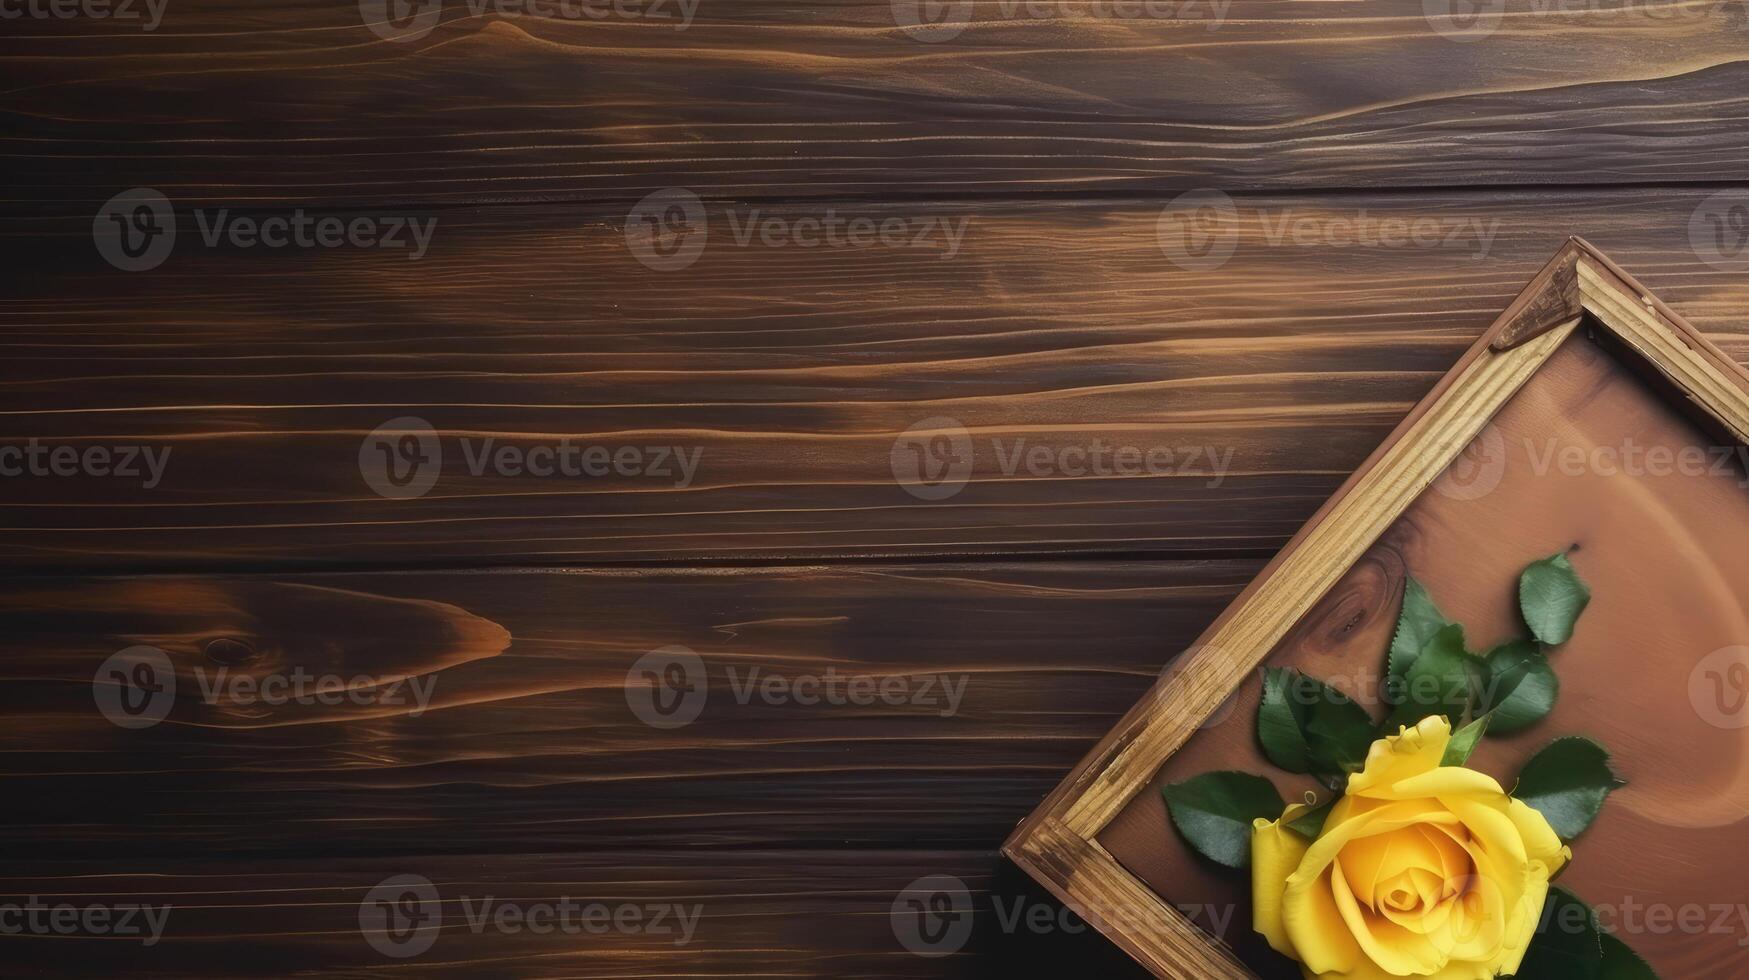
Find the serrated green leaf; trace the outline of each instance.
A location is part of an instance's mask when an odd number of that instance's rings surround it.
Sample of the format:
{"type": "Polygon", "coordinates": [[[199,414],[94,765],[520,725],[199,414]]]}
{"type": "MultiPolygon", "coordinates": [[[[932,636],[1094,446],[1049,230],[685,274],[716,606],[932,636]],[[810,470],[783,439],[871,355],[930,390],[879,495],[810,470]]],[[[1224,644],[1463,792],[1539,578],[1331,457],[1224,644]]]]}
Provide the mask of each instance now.
{"type": "Polygon", "coordinates": [[[1591,598],[1590,589],[1579,577],[1565,554],[1558,554],[1531,564],[1521,575],[1519,594],[1521,611],[1534,636],[1543,643],[1553,645],[1566,642],[1572,635],[1575,623],[1591,598]]]}
{"type": "Polygon", "coordinates": [[[1259,709],[1257,727],[1259,739],[1266,755],[1273,764],[1289,772],[1304,774],[1312,771],[1312,758],[1305,731],[1307,706],[1300,702],[1297,672],[1272,666],[1265,671],[1262,701],[1259,709]]]}
{"type": "Polygon", "coordinates": [[[1360,770],[1374,737],[1374,722],[1364,709],[1337,690],[1317,680],[1287,669],[1271,668],[1265,672],[1263,699],[1258,718],[1258,737],[1270,761],[1290,772],[1329,775],[1360,770]]]}
{"type": "Polygon", "coordinates": [[[1492,718],[1491,714],[1483,714],[1452,734],[1441,762],[1441,766],[1462,766],[1466,763],[1485,732],[1489,729],[1492,718]]]}
{"type": "Polygon", "coordinates": [[[1321,833],[1326,820],[1338,797],[1332,796],[1329,800],[1301,814],[1293,820],[1286,823],[1286,827],[1311,840],[1315,840],[1321,833]]]}
{"type": "Polygon", "coordinates": [[[1534,642],[1520,640],[1505,644],[1491,651],[1485,659],[1490,671],[1489,683],[1482,702],[1483,708],[1494,715],[1491,730],[1498,735],[1520,731],[1539,721],[1551,711],[1559,693],[1559,680],[1545,656],[1534,642]]]}
{"type": "Polygon", "coordinates": [[[1610,769],[1608,752],[1595,742],[1583,737],[1567,737],[1555,741],[1543,749],[1524,766],[1513,795],[1542,814],[1559,836],[1566,841],[1574,839],[1592,823],[1609,793],[1624,785],[1610,769]]]}
{"type": "Polygon", "coordinates": [[[1486,665],[1468,653],[1465,647],[1463,629],[1459,624],[1447,624],[1435,633],[1415,659],[1408,672],[1396,686],[1397,704],[1387,721],[1386,731],[1393,734],[1400,726],[1415,724],[1430,715],[1443,714],[1455,725],[1461,721],[1476,695],[1484,686],[1486,665]]]}
{"type": "Polygon", "coordinates": [[[1595,980],[1658,980],[1656,972],[1635,952],[1617,937],[1608,933],[1601,933],[1602,958],[1595,980]]]}
{"type": "Polygon", "coordinates": [[[1173,824],[1195,850],[1214,861],[1231,868],[1243,868],[1249,866],[1253,823],[1257,819],[1278,820],[1287,807],[1273,784],[1265,778],[1238,772],[1212,772],[1162,788],[1173,824]]]}
{"type": "Polygon", "coordinates": [[[1403,678],[1420,652],[1433,637],[1448,621],[1435,605],[1425,588],[1412,576],[1406,579],[1401,611],[1388,656],[1387,675],[1393,678],[1403,678]]]}
{"type": "Polygon", "coordinates": [[[1596,980],[1603,958],[1603,948],[1596,918],[1589,906],[1558,885],[1549,889],[1541,921],[1515,977],[1525,980],[1596,980]]]}

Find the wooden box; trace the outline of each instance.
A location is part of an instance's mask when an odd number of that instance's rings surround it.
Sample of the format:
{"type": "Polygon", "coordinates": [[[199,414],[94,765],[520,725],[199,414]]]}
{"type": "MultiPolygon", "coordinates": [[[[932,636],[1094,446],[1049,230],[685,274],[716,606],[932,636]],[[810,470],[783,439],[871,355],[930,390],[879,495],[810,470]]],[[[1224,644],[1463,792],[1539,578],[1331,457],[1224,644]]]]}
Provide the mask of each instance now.
{"type": "MultiPolygon", "coordinates": [[[[1549,739],[1568,734],[1590,734],[1613,749],[1617,771],[1628,781],[1582,840],[1563,882],[1600,907],[1737,909],[1749,868],[1749,705],[1749,622],[1749,501],[1741,449],[1749,440],[1749,376],[1597,250],[1576,238],[1565,245],[1480,340],[1149,693],[1015,832],[1003,851],[1153,972],[1164,977],[1299,977],[1298,968],[1269,949],[1251,929],[1249,877],[1214,867],[1193,853],[1172,828],[1159,788],[1203,772],[1229,768],[1269,775],[1289,800],[1306,788],[1266,763],[1254,733],[1262,664],[1292,666],[1352,693],[1379,675],[1408,574],[1424,582],[1445,610],[1483,643],[1511,634],[1516,615],[1509,583],[1529,560],[1568,549],[1596,601],[1562,654],[1562,694],[1554,713],[1528,732],[1484,742],[1471,765],[1507,774],[1549,739]],[[1689,460],[1691,465],[1648,466],[1646,460],[1689,460]]],[[[1708,917],[1718,927],[1644,929],[1629,940],[1664,978],[1740,977],[1749,923],[1708,917]]]]}

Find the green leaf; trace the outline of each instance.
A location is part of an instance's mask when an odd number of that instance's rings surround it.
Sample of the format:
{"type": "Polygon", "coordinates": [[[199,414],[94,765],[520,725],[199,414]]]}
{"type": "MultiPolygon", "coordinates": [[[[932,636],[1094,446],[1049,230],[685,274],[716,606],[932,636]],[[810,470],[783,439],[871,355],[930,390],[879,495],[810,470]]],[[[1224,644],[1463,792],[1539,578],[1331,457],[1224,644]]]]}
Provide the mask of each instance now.
{"type": "Polygon", "coordinates": [[[1265,672],[1263,695],[1258,716],[1258,736],[1266,755],[1272,763],[1290,773],[1311,773],[1311,750],[1304,731],[1308,707],[1299,701],[1300,685],[1296,682],[1300,675],[1288,669],[1270,667],[1265,672]]]}
{"type": "Polygon", "coordinates": [[[1575,623],[1591,598],[1590,589],[1578,576],[1565,554],[1558,554],[1534,563],[1525,569],[1521,577],[1519,591],[1521,611],[1534,636],[1543,643],[1553,645],[1566,642],[1572,635],[1575,623]]]}
{"type": "Polygon", "coordinates": [[[1658,980],[1656,972],[1639,955],[1614,935],[1603,932],[1600,936],[1602,949],[1602,960],[1595,980],[1658,980]]]}
{"type": "Polygon", "coordinates": [[[1398,686],[1397,705],[1387,721],[1387,732],[1395,732],[1400,726],[1413,725],[1429,715],[1442,714],[1456,724],[1462,719],[1485,680],[1486,665],[1466,652],[1462,626],[1448,623],[1435,633],[1418,655],[1398,686]]]}
{"type": "Polygon", "coordinates": [[[1454,733],[1449,742],[1441,762],[1441,766],[1462,766],[1466,763],[1485,732],[1489,729],[1492,718],[1492,714],[1483,714],[1454,733]]]}
{"type": "Polygon", "coordinates": [[[1314,705],[1306,728],[1313,751],[1314,770],[1318,773],[1354,773],[1363,769],[1372,744],[1376,738],[1376,723],[1366,710],[1331,688],[1322,687],[1330,695],[1314,705]]]}
{"type": "Polygon", "coordinates": [[[1589,906],[1564,889],[1557,886],[1550,888],[1539,927],[1532,939],[1520,968],[1514,976],[1526,980],[1596,980],[1603,957],[1603,948],[1596,918],[1589,906]]]}
{"type": "Polygon", "coordinates": [[[1305,728],[1312,751],[1315,772],[1322,774],[1350,773],[1362,770],[1375,737],[1376,722],[1366,710],[1335,689],[1317,681],[1310,681],[1317,689],[1305,728]]]}
{"type": "Polygon", "coordinates": [[[1490,670],[1490,681],[1483,704],[1495,716],[1491,727],[1494,734],[1509,734],[1526,728],[1545,717],[1552,709],[1559,692],[1559,681],[1547,658],[1534,642],[1519,640],[1499,646],[1487,655],[1486,662],[1490,670]]]}
{"type": "Polygon", "coordinates": [[[1287,807],[1273,784],[1265,778],[1238,772],[1212,772],[1163,788],[1172,821],[1191,846],[1206,857],[1228,867],[1243,868],[1249,866],[1254,819],[1278,820],[1287,807]]]}
{"type": "Polygon", "coordinates": [[[1541,813],[1563,840],[1571,841],[1585,830],[1595,818],[1608,794],[1624,785],[1609,768],[1609,754],[1602,746],[1584,737],[1567,737],[1555,741],[1541,751],[1526,764],[1520,774],[1514,796],[1541,813]]]}
{"type": "Polygon", "coordinates": [[[1333,795],[1329,800],[1303,813],[1284,825],[1288,828],[1311,840],[1315,840],[1321,834],[1323,827],[1330,812],[1339,797],[1333,795]]]}
{"type": "Polygon", "coordinates": [[[1364,709],[1333,688],[1317,680],[1287,669],[1271,668],[1265,672],[1263,699],[1258,718],[1258,736],[1270,760],[1288,772],[1326,774],[1358,771],[1362,767],[1374,736],[1374,722],[1364,709]]]}
{"type": "Polygon", "coordinates": [[[1441,628],[1447,625],[1447,620],[1434,604],[1425,588],[1411,576],[1406,580],[1399,622],[1391,643],[1387,666],[1387,675],[1392,678],[1402,678],[1425,646],[1441,628]]]}

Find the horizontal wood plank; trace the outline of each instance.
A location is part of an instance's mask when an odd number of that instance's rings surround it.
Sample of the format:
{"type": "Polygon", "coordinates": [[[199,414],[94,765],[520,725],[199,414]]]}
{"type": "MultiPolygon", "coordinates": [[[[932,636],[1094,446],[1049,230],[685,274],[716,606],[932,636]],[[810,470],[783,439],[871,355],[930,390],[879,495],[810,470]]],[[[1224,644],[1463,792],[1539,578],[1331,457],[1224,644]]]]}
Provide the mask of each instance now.
{"type": "Polygon", "coordinates": [[[371,31],[356,0],[189,0],[170,4],[152,31],[143,19],[11,19],[0,49],[11,66],[0,149],[9,158],[9,207],[88,210],[129,186],[153,186],[181,203],[255,206],[631,199],[674,184],[733,199],[1054,191],[1159,191],[1204,186],[1275,189],[1744,180],[1746,67],[1741,4],[1704,0],[1588,5],[1509,0],[1485,37],[1455,40],[1437,31],[1422,0],[1311,4],[1294,0],[1099,3],[986,0],[939,6],[965,27],[949,40],[921,41],[901,21],[914,0],[615,0],[567,0],[576,17],[522,15],[533,0],[448,0],[431,32],[392,42],[371,31]]]}
{"type": "MultiPolygon", "coordinates": [[[[144,856],[125,864],[10,862],[0,881],[0,903],[43,908],[149,906],[164,928],[156,944],[79,929],[64,935],[6,934],[0,942],[11,975],[196,977],[313,976],[352,978],[377,977],[975,977],[1083,970],[1123,980],[1147,975],[1073,915],[1068,915],[991,851],[791,851],[646,852],[262,861],[200,860],[164,865],[144,856]],[[370,945],[360,907],[378,905],[384,880],[417,875],[431,887],[406,908],[434,928],[425,950],[390,957],[370,945]],[[893,906],[903,897],[936,895],[948,900],[934,943],[921,943],[893,906]]],[[[397,954],[419,949],[422,933],[388,935],[371,921],[372,934],[397,954]]],[[[1244,928],[1230,909],[1209,910],[1234,928],[1244,928]]]]}
{"type": "Polygon", "coordinates": [[[1228,229],[1232,255],[1214,268],[1159,243],[1159,205],[1117,202],[789,206],[708,213],[705,246],[688,268],[665,272],[642,265],[627,246],[624,212],[575,209],[444,210],[421,260],[395,249],[206,247],[199,226],[187,224],[161,268],[123,273],[97,257],[87,222],[7,224],[22,265],[16,288],[0,301],[0,453],[103,451],[105,466],[58,475],[46,454],[36,475],[0,477],[0,561],[15,568],[162,570],[349,564],[729,562],[1024,553],[1256,557],[1274,553],[1448,367],[1571,232],[1587,234],[1740,360],[1749,359],[1749,285],[1689,237],[1707,190],[1239,197],[1228,229]],[[828,217],[934,228],[919,244],[804,247],[748,231],[746,222],[828,217]],[[517,466],[563,448],[596,453],[594,470],[538,477],[517,466]],[[433,484],[411,499],[370,473],[428,458],[433,484]],[[372,433],[409,416],[431,426],[437,454],[404,453],[401,432],[372,433]],[[963,484],[919,485],[941,462],[964,458],[963,484]],[[1336,239],[1421,226],[1423,243],[1336,239]],[[129,479],[112,453],[145,449],[129,479]]]}
{"type": "Polygon", "coordinates": [[[19,859],[137,857],[145,833],[158,860],[225,855],[383,856],[404,853],[610,850],[637,847],[994,847],[1257,570],[1254,562],[1058,563],[652,571],[586,570],[13,580],[1,588],[0,777],[10,800],[0,851],[19,859]],[[696,653],[698,670],[665,689],[700,691],[692,716],[655,712],[645,656],[678,645],[696,653]],[[166,688],[158,724],[123,729],[99,705],[93,682],[111,691],[166,688]],[[166,670],[136,687],[110,655],[143,644],[165,651],[166,670]],[[324,678],[358,679],[359,699],[314,696],[324,678]]]}

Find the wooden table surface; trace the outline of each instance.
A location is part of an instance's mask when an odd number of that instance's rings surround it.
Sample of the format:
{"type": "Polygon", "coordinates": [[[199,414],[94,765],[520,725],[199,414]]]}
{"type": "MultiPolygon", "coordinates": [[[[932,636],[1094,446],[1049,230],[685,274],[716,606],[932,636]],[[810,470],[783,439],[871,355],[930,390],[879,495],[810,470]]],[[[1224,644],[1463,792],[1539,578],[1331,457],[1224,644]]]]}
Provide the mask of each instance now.
{"type": "Polygon", "coordinates": [[[1134,975],[1134,968],[995,856],[1001,840],[1406,413],[1570,233],[1591,239],[1741,362],[1749,358],[1749,269],[1707,245],[1749,179],[1749,18],[1742,5],[1691,0],[1582,9],[1512,0],[1486,36],[1442,36],[1421,0],[1124,5],[950,4],[972,20],[946,40],[899,27],[909,0],[645,0],[570,18],[447,0],[430,32],[389,41],[367,26],[371,0],[170,0],[153,30],[125,18],[26,16],[5,21],[4,236],[12,274],[0,303],[0,447],[134,447],[168,455],[157,482],[88,473],[0,476],[1,780],[8,791],[0,899],[174,904],[164,940],[147,949],[106,936],[0,935],[1,973],[42,974],[600,977],[1134,975]],[[700,908],[690,940],[631,929],[574,935],[472,929],[455,903],[429,952],[387,958],[360,938],[359,904],[386,876],[422,875],[444,895],[700,908]],[[245,676],[409,677],[431,683],[427,706],[204,703],[192,679],[222,667],[245,676]],[[584,446],[677,448],[698,460],[694,478],[536,476],[468,465],[477,447],[548,448],[564,437],[584,446]],[[428,248],[271,247],[207,235],[213,223],[298,216],[432,223],[428,248]],[[94,706],[93,675],[111,654],[140,644],[165,650],[182,685],[163,724],[124,730],[94,706]],[[176,208],[176,248],[158,268],[125,272],[93,247],[94,215],[131,187],[159,190],[176,208]],[[418,498],[374,493],[359,460],[373,429],[405,416],[428,422],[445,450],[436,486],[418,498]],[[963,882],[976,929],[947,956],[916,956],[895,931],[894,901],[934,874],[963,882]],[[702,199],[710,238],[686,268],[652,269],[627,240],[644,196],[675,187],[702,199]],[[646,724],[626,679],[642,656],[676,645],[697,653],[709,698],[689,725],[646,724]],[[1229,259],[1205,268],[1161,245],[1161,209],[1195,188],[1236,201],[1229,259]],[[916,424],[968,438],[974,465],[958,493],[922,500],[894,474],[916,424]],[[791,232],[830,220],[961,231],[805,248],[791,232]],[[831,677],[900,683],[905,698],[806,704],[794,682],[831,677]],[[1177,464],[1134,476],[1065,465],[1097,447],[1171,451],[1177,464]],[[1438,232],[1394,246],[1353,233],[1395,223],[1438,232]]]}

